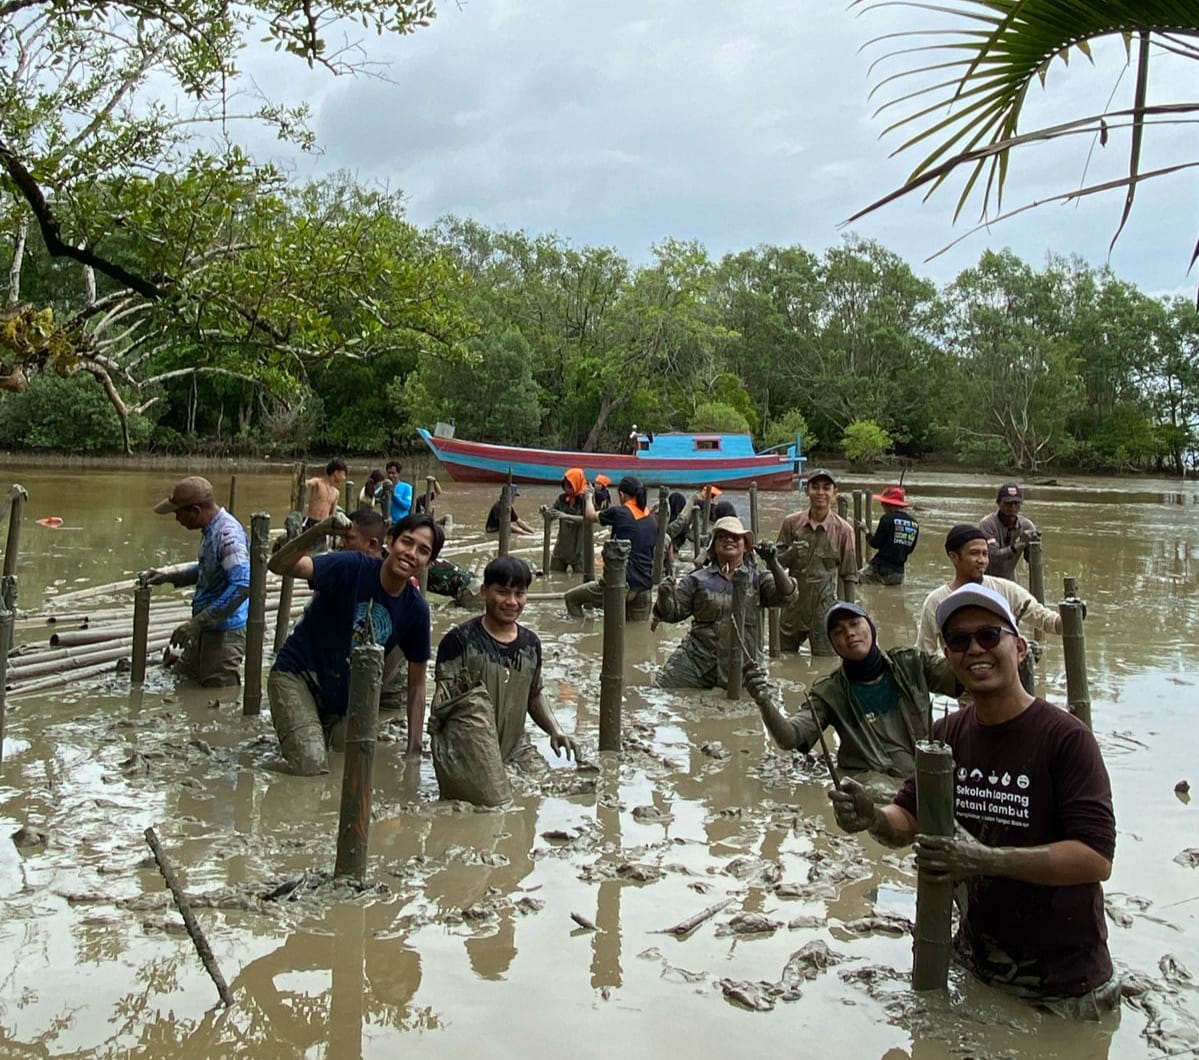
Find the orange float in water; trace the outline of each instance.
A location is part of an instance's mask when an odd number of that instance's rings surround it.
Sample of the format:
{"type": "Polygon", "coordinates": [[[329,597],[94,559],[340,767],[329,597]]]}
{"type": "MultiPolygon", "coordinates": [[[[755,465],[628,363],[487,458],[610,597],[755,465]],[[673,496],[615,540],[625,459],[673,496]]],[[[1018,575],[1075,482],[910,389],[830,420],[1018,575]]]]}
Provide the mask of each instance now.
{"type": "Polygon", "coordinates": [[[58,528],[62,526],[64,521],[61,517],[55,516],[48,516],[36,520],[36,524],[49,528],[58,528]]]}

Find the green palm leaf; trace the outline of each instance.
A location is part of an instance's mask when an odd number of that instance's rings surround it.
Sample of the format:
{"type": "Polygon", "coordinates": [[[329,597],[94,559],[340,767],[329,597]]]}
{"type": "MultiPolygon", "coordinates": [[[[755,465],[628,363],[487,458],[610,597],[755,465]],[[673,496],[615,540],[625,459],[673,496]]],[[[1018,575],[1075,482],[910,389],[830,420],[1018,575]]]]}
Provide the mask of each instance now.
{"type": "MultiPolygon", "coordinates": [[[[1192,0],[950,0],[938,4],[909,0],[852,0],[851,7],[900,7],[916,9],[947,19],[940,27],[887,34],[871,41],[889,48],[870,69],[921,52],[935,54],[937,60],[891,73],[877,84],[871,95],[884,88],[896,94],[877,109],[876,115],[906,107],[908,111],[891,120],[884,133],[899,132],[906,136],[894,153],[920,148],[928,151],[901,187],[855,214],[848,223],[920,187],[928,198],[953,173],[962,170],[966,177],[954,211],[955,222],[985,176],[980,193],[980,218],[1003,212],[1002,198],[1013,147],[1086,132],[1106,143],[1110,129],[1128,127],[1131,131],[1127,178],[1103,186],[1125,189],[1125,202],[1113,245],[1127,222],[1142,175],[1140,164],[1145,129],[1161,121],[1193,121],[1199,103],[1186,103],[1167,108],[1146,106],[1151,54],[1158,50],[1199,60],[1199,6],[1192,0]],[[1024,103],[1035,78],[1044,84],[1045,74],[1055,57],[1066,62],[1074,49],[1090,61],[1092,41],[1113,36],[1122,38],[1136,73],[1132,107],[1102,112],[1075,121],[1022,133],[1019,124],[1024,103]]],[[[1178,170],[1173,166],[1152,175],[1178,170]]],[[[1092,193],[1099,185],[1081,191],[1092,193]]]]}

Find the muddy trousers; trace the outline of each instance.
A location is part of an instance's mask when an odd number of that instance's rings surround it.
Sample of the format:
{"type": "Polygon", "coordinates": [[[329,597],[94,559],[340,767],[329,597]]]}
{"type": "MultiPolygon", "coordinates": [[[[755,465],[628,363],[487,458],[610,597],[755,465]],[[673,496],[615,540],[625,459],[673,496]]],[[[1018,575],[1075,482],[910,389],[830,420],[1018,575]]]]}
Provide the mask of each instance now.
{"type": "Polygon", "coordinates": [[[837,598],[837,578],[834,572],[830,578],[813,579],[797,578],[798,592],[781,610],[780,633],[780,644],[783,651],[796,652],[806,639],[809,643],[812,656],[834,656],[835,652],[825,630],[825,615],[837,598]]]}
{"type": "Polygon", "coordinates": [[[904,574],[902,570],[897,572],[881,571],[868,564],[859,570],[859,582],[865,584],[878,584],[890,586],[902,585],[904,580],[904,574]]]}
{"type": "Polygon", "coordinates": [[[176,672],[181,676],[195,681],[204,687],[226,687],[239,685],[241,681],[241,670],[245,649],[245,628],[220,632],[203,631],[190,642],[176,665],[176,672]]]}
{"type": "MultiPolygon", "coordinates": [[[[583,607],[603,609],[603,583],[599,581],[591,581],[569,590],[563,595],[568,613],[573,617],[583,617],[583,607]]],[[[653,603],[653,593],[649,590],[630,589],[626,590],[625,607],[626,621],[648,621],[653,603]]]]}
{"type": "Polygon", "coordinates": [[[305,675],[272,669],[268,678],[267,690],[272,719],[280,745],[281,754],[293,773],[304,776],[312,776],[328,772],[328,749],[331,738],[336,742],[336,731],[341,728],[344,741],[344,725],[338,725],[344,720],[339,716],[322,716],[305,675]]]}

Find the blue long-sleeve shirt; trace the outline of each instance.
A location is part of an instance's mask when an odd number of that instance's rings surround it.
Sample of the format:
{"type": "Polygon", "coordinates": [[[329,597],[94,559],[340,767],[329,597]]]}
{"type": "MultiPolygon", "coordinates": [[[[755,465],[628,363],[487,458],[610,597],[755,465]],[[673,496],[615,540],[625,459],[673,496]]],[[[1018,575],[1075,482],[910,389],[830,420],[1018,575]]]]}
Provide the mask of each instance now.
{"type": "Polygon", "coordinates": [[[223,612],[239,594],[243,596],[241,602],[221,620],[204,626],[205,631],[225,631],[243,629],[247,623],[250,570],[247,536],[241,523],[222,507],[203,531],[197,570],[196,589],[192,605],[193,616],[204,611],[223,612]]]}

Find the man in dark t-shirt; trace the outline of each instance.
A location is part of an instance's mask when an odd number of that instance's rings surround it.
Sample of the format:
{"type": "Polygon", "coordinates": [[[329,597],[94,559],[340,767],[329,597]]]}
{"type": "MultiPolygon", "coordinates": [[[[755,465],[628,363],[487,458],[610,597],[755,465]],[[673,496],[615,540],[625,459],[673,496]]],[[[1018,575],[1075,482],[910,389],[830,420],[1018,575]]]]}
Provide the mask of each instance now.
{"type": "Polygon", "coordinates": [[[425,705],[426,664],[430,654],[430,627],[428,606],[412,580],[439,554],[445,535],[428,515],[408,515],[393,525],[389,535],[390,549],[386,559],[346,550],[314,556],[305,555],[310,534],[344,533],[350,523],[342,515],[333,527],[321,522],[278,550],[268,565],[273,572],[307,579],[315,593],[311,606],[282,646],[268,680],[268,698],[282,753],[291,770],[304,776],[328,772],[327,741],[348,708],[350,657],[354,643],[374,641],[387,652],[398,647],[408,660],[408,758],[420,755],[425,705]]]}
{"type": "MultiPolygon", "coordinates": [[[[647,511],[645,489],[637,477],[629,475],[622,478],[617,488],[619,503],[602,511],[596,511],[592,487],[584,490],[584,520],[611,528],[612,539],[629,541],[631,548],[627,563],[626,619],[630,621],[648,620],[652,603],[653,556],[657,535],[657,520],[647,511]]],[[[583,607],[603,608],[603,581],[592,581],[569,590],[564,597],[568,613],[573,617],[583,617],[583,607]]]]}
{"type": "Polygon", "coordinates": [[[882,505],[884,513],[879,519],[873,532],[866,535],[867,544],[877,552],[859,572],[860,582],[890,585],[902,585],[906,562],[917,543],[919,532],[918,522],[910,511],[910,505],[902,486],[890,486],[874,496],[882,505]]]}
{"type": "MultiPolygon", "coordinates": [[[[489,510],[485,525],[485,532],[489,534],[498,534],[500,528],[501,518],[502,496],[489,510]]],[[[525,535],[534,533],[533,529],[519,517],[515,508],[510,501],[510,522],[513,533],[525,535]]],[[[521,494],[518,487],[513,487],[511,493],[513,499],[521,494]]]]}
{"type": "Polygon", "coordinates": [[[916,835],[916,785],[910,779],[888,807],[874,807],[860,785],[847,777],[830,795],[839,825],[848,832],[867,830],[886,846],[902,846],[914,841],[918,868],[965,884],[965,904],[954,946],[959,959],[983,981],[1012,991],[1062,1015],[1093,1019],[1119,1003],[1120,990],[1108,949],[1101,882],[1109,877],[1115,846],[1115,824],[1109,779],[1096,740],[1081,721],[1023,690],[1017,668],[1029,649],[1004,598],[989,587],[972,584],[959,588],[938,605],[936,617],[948,659],[959,681],[973,695],[973,704],[936,723],[933,733],[953,749],[955,767],[954,814],[964,832],[953,837],[916,835]]]}

